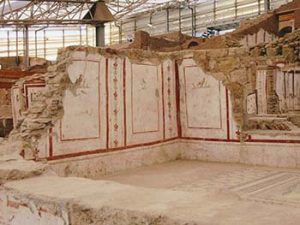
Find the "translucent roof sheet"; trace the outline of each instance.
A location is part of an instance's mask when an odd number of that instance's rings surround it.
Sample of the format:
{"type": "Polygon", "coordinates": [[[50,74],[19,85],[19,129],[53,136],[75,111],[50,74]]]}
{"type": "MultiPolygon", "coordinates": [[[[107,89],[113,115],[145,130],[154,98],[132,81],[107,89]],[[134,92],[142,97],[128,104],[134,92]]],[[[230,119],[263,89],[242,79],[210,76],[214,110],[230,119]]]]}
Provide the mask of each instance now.
{"type": "MultiPolygon", "coordinates": [[[[30,25],[39,24],[80,24],[92,23],[96,21],[84,21],[84,17],[90,10],[96,0],[62,0],[58,1],[50,0],[36,0],[32,1],[22,0],[0,0],[0,25],[4,26],[15,25],[22,25],[26,24],[30,25]]],[[[110,10],[117,20],[123,17],[132,16],[147,11],[154,11],[164,7],[169,7],[180,4],[189,5],[201,2],[212,2],[212,0],[106,0],[107,5],[110,10]]]]}
{"type": "Polygon", "coordinates": [[[24,7],[30,3],[30,1],[0,1],[3,2],[3,8],[1,8],[0,15],[1,16],[6,15],[4,14],[10,13],[10,12],[24,7]]]}
{"type": "Polygon", "coordinates": [[[114,12],[119,15],[126,16],[133,16],[140,13],[147,11],[153,11],[158,10],[161,8],[171,6],[177,6],[180,4],[188,5],[192,5],[197,3],[208,2],[213,2],[213,0],[115,0],[107,2],[110,8],[110,9],[114,12]]]}

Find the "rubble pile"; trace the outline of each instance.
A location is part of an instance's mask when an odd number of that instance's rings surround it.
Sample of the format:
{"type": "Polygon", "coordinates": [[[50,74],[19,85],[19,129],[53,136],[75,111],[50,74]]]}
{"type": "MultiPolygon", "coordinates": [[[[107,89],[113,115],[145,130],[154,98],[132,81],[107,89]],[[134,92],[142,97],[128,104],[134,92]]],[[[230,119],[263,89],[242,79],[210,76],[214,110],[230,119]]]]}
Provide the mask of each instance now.
{"type": "Polygon", "coordinates": [[[283,119],[266,119],[256,118],[252,118],[248,120],[247,127],[250,130],[276,130],[287,131],[291,131],[291,127],[290,129],[291,124],[287,121],[283,119]]]}

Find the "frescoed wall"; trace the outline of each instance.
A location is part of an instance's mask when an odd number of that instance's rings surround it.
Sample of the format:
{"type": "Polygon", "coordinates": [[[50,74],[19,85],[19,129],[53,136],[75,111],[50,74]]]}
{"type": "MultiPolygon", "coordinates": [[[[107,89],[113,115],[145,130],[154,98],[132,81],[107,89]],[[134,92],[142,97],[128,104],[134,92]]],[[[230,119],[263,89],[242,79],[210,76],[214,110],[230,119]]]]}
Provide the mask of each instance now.
{"type": "MultiPolygon", "coordinates": [[[[56,160],[146,146],[158,145],[173,140],[178,140],[195,142],[234,143],[242,142],[247,143],[255,142],[268,143],[297,143],[298,100],[298,70],[285,71],[277,67],[258,67],[257,71],[255,89],[245,99],[245,116],[246,125],[243,130],[234,119],[231,93],[222,82],[206,72],[188,55],[181,60],[167,59],[156,62],[142,60],[138,61],[116,55],[109,57],[99,54],[89,54],[79,51],[74,51],[67,69],[68,78],[70,83],[68,88],[63,93],[63,115],[39,142],[38,149],[38,158],[46,158],[50,160],[56,160]],[[290,130],[282,124],[290,125],[295,130],[290,130]],[[277,114],[286,116],[288,112],[289,117],[279,118],[277,114]],[[278,102],[274,101],[274,96],[278,96],[278,102]],[[268,127],[275,122],[274,126],[268,127]]],[[[16,125],[22,118],[20,112],[22,107],[17,102],[21,94],[26,96],[26,107],[30,107],[35,99],[44,88],[44,84],[37,82],[26,82],[21,93],[19,89],[13,89],[13,113],[16,125]]]]}
{"type": "MultiPolygon", "coordinates": [[[[178,137],[177,120],[176,86],[175,81],[175,62],[170,60],[161,64],[145,63],[133,63],[127,58],[108,58],[98,55],[90,55],[86,57],[85,54],[75,53],[68,68],[68,72],[72,87],[66,90],[63,99],[64,115],[49,132],[49,137],[39,145],[39,157],[53,159],[65,158],[99,152],[103,152],[160,143],[173,139],[178,137]]],[[[39,84],[24,84],[24,91],[28,108],[36,95],[43,87],[39,84]]],[[[15,118],[17,122],[20,105],[16,103],[14,109],[15,118]]],[[[13,94],[16,102],[18,98],[18,89],[14,89],[13,94]]]]}
{"type": "Polygon", "coordinates": [[[227,120],[228,112],[228,92],[222,83],[211,76],[206,74],[192,59],[185,59],[179,67],[179,78],[181,85],[180,91],[181,101],[180,109],[181,109],[182,138],[196,138],[218,140],[227,140],[229,137],[229,125],[227,120]]]}

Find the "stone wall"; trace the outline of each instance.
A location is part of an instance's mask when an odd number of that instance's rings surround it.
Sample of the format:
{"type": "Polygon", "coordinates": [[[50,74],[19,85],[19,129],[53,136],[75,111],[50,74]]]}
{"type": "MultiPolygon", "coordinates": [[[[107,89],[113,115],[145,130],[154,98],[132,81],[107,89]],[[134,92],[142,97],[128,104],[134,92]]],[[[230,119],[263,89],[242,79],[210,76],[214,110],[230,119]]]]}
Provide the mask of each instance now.
{"type": "Polygon", "coordinates": [[[1,89],[0,90],[0,137],[5,137],[9,134],[13,127],[12,112],[11,98],[11,94],[9,89],[3,89],[5,88],[1,89]]]}
{"type": "Polygon", "coordinates": [[[26,70],[37,71],[35,72],[41,71],[39,72],[45,71],[46,67],[50,64],[50,62],[44,59],[40,58],[35,58],[31,57],[29,63],[29,68],[26,68],[25,64],[24,57],[0,57],[0,61],[1,69],[4,70],[15,70],[19,71],[26,70]]]}
{"type": "Polygon", "coordinates": [[[11,100],[11,94],[9,89],[3,89],[5,88],[1,89],[0,90],[0,119],[8,118],[12,118],[11,100]]]}

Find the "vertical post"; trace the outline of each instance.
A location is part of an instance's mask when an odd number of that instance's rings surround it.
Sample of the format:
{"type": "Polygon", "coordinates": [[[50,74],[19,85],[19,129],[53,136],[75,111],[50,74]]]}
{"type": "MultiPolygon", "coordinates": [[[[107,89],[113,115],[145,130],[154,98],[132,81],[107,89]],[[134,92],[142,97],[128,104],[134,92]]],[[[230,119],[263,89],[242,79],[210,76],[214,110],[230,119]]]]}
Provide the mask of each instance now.
{"type": "Polygon", "coordinates": [[[112,44],[112,23],[110,23],[110,25],[109,29],[110,27],[109,32],[109,37],[110,43],[108,44],[112,44]]]}
{"type": "Polygon", "coordinates": [[[264,8],[265,12],[268,12],[270,9],[270,0],[264,0],[264,8]]]}
{"type": "Polygon", "coordinates": [[[23,36],[24,40],[24,62],[27,69],[29,66],[29,62],[30,64],[29,59],[29,32],[28,25],[25,25],[24,34],[24,38],[23,36]]]}
{"type": "Polygon", "coordinates": [[[196,13],[197,8],[195,4],[193,7],[194,11],[194,18],[193,16],[194,22],[194,36],[196,36],[197,32],[197,11],[196,13]]]}
{"type": "Polygon", "coordinates": [[[37,50],[38,52],[37,47],[38,49],[37,44],[37,29],[35,32],[35,56],[37,59],[37,50]]]}
{"type": "Polygon", "coordinates": [[[44,32],[44,57],[46,60],[46,30],[44,30],[43,34],[44,32]]]}
{"type": "Polygon", "coordinates": [[[179,12],[178,18],[179,26],[179,30],[181,33],[181,5],[179,5],[178,11],[179,9],[178,14],[179,12]]]}
{"type": "Polygon", "coordinates": [[[96,27],[96,47],[104,47],[105,45],[105,28],[103,23],[99,23],[101,24],[97,24],[96,27]]]}
{"type": "Polygon", "coordinates": [[[191,13],[192,25],[191,32],[192,36],[195,36],[195,15],[193,14],[195,14],[194,10],[195,12],[195,8],[193,5],[192,7],[190,6],[187,7],[191,10],[191,13]]]}
{"type": "Polygon", "coordinates": [[[18,40],[18,29],[16,26],[16,64],[19,65],[19,55],[18,40]]]}
{"type": "Polygon", "coordinates": [[[169,26],[169,8],[167,8],[166,11],[166,18],[167,16],[166,20],[167,18],[167,23],[166,26],[167,24],[166,31],[169,32],[170,31],[169,26]]]}
{"type": "Polygon", "coordinates": [[[86,46],[90,45],[89,44],[89,34],[88,25],[86,25],[86,46]]]}
{"type": "Polygon", "coordinates": [[[8,58],[10,55],[10,44],[9,31],[7,31],[7,46],[8,58]]]}
{"type": "Polygon", "coordinates": [[[64,49],[65,46],[65,31],[63,28],[62,33],[62,43],[64,49]]]}
{"type": "Polygon", "coordinates": [[[134,32],[138,31],[137,30],[137,22],[135,17],[134,22],[134,32]]]}
{"type": "Polygon", "coordinates": [[[194,10],[191,6],[190,10],[191,8],[191,12],[192,24],[192,36],[194,36],[194,10]]]}
{"type": "Polygon", "coordinates": [[[82,45],[82,30],[81,26],[79,26],[80,40],[80,45],[82,45]]]}
{"type": "Polygon", "coordinates": [[[237,0],[235,0],[234,4],[235,12],[235,19],[237,19],[238,15],[238,4],[237,0]]]}
{"type": "Polygon", "coordinates": [[[214,0],[213,5],[213,9],[214,23],[216,20],[216,11],[217,5],[216,0],[214,0]]]}
{"type": "Polygon", "coordinates": [[[122,31],[123,33],[122,28],[122,21],[120,21],[120,25],[118,26],[119,32],[119,42],[121,45],[122,41],[122,31]]]}

